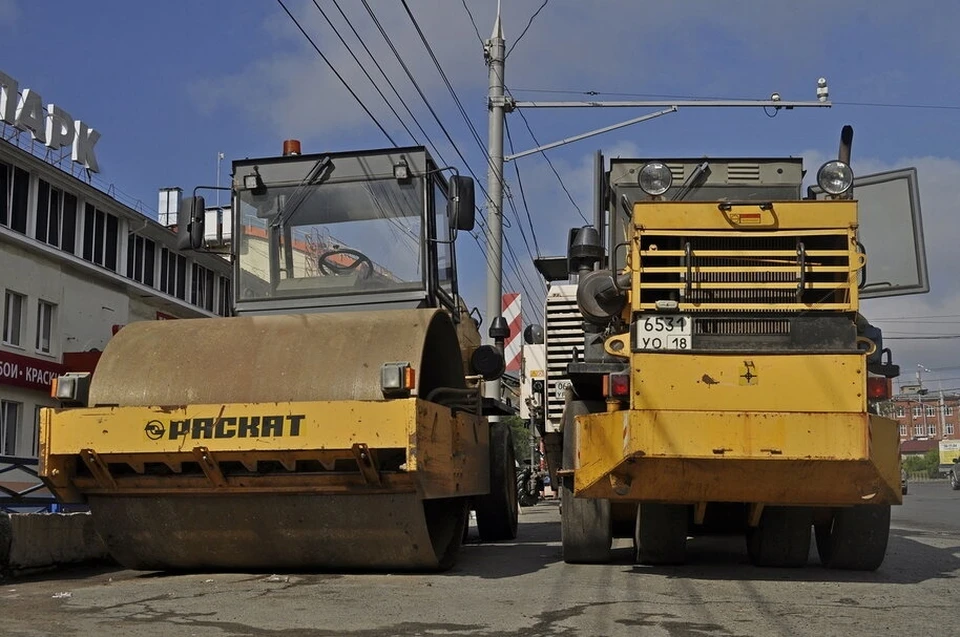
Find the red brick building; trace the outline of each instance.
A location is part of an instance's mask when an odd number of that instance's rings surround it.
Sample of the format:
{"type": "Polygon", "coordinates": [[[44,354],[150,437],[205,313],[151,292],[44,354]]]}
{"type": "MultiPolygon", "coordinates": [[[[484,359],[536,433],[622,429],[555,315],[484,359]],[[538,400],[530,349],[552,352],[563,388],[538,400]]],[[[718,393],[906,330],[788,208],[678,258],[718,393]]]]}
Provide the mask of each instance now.
{"type": "Polygon", "coordinates": [[[960,395],[953,393],[931,393],[925,395],[913,394],[896,396],[886,404],[885,415],[896,420],[899,424],[900,436],[901,441],[916,440],[924,440],[937,441],[943,439],[960,439],[960,395]]]}

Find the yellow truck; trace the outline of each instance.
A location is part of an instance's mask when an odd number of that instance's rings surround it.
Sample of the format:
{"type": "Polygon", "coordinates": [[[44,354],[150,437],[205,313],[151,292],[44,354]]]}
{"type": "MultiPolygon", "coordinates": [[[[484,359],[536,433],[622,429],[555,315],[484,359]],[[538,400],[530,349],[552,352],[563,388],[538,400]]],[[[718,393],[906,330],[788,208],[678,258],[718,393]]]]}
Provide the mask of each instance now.
{"type": "MultiPolygon", "coordinates": [[[[614,158],[600,181],[596,223],[571,233],[567,264],[582,319],[582,338],[566,367],[566,402],[561,429],[562,543],[566,562],[602,563],[610,560],[613,537],[632,537],[640,563],[669,564],[685,562],[688,536],[735,530],[744,534],[751,562],[764,566],[795,567],[807,563],[813,527],[821,563],[832,568],[874,570],[884,561],[892,506],[901,503],[897,423],[879,416],[875,405],[889,396],[891,379],[899,374],[879,331],[859,313],[862,299],[928,291],[915,170],[911,169],[855,179],[849,165],[852,129],[844,127],[838,159],[824,163],[806,194],[801,158],[614,158]]],[[[547,349],[551,348],[548,314],[547,349]]]]}
{"type": "MultiPolygon", "coordinates": [[[[40,434],[40,475],[62,502],[89,504],[97,528],[114,557],[124,566],[141,569],[444,569],[454,564],[472,508],[483,540],[504,540],[517,535],[517,508],[512,439],[506,424],[489,424],[486,416],[503,412],[503,404],[483,397],[483,383],[504,373],[503,354],[493,345],[480,345],[478,326],[459,297],[454,238],[474,226],[473,181],[444,174],[423,147],[301,155],[298,143],[284,143],[284,156],[234,161],[232,183],[234,317],[128,324],[108,343],[93,374],[70,374],[57,379],[53,392],[64,406],[42,412],[40,434]]],[[[184,249],[202,247],[205,207],[201,196],[184,199],[178,227],[184,249]]]]}

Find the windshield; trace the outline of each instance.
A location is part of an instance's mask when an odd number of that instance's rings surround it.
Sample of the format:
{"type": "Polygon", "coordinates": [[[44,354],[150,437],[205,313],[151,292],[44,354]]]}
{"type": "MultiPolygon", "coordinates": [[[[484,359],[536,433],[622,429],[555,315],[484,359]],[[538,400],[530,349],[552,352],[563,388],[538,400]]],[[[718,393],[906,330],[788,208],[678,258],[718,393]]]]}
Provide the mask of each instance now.
{"type": "Polygon", "coordinates": [[[423,288],[422,214],[424,201],[422,181],[414,179],[403,183],[389,179],[268,187],[259,191],[243,190],[238,197],[240,225],[238,248],[240,300],[275,297],[303,297],[415,290],[423,288]]]}

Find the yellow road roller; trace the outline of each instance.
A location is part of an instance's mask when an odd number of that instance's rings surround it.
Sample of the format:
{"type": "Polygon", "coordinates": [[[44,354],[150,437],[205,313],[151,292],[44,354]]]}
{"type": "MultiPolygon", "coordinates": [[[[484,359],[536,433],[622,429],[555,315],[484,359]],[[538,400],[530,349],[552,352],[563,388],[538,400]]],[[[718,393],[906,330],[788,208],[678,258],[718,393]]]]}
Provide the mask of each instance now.
{"type": "MultiPolygon", "coordinates": [[[[100,536],[121,565],[137,569],[306,569],[443,570],[455,563],[471,510],[475,510],[480,539],[492,542],[516,537],[517,510],[512,439],[506,425],[488,422],[488,416],[505,413],[505,405],[483,396],[483,383],[503,374],[503,354],[493,345],[481,345],[479,326],[458,295],[455,245],[456,233],[474,228],[473,181],[455,174],[447,178],[422,146],[301,156],[298,145],[285,143],[283,156],[235,161],[232,180],[232,250],[235,317],[141,322],[123,327],[108,344],[93,374],[66,374],[53,385],[62,408],[44,410],[41,419],[41,476],[62,502],[89,504],[100,536]]],[[[201,196],[182,200],[177,229],[183,249],[202,248],[205,204],[201,196]]]]}

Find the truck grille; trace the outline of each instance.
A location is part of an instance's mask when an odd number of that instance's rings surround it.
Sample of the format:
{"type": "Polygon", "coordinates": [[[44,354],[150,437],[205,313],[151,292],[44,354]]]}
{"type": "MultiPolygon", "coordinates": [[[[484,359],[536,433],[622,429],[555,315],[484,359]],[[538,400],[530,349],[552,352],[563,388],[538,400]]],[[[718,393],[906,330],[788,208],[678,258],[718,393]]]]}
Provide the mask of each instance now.
{"type": "Polygon", "coordinates": [[[546,399],[546,420],[548,431],[559,426],[564,407],[564,387],[567,381],[567,367],[573,359],[574,350],[582,350],[584,342],[583,319],[576,302],[576,285],[564,285],[551,289],[546,301],[545,326],[547,394],[546,399]]]}
{"type": "Polygon", "coordinates": [[[856,276],[851,276],[851,261],[856,255],[851,249],[851,240],[846,230],[818,230],[799,233],[781,232],[730,233],[708,232],[677,237],[661,232],[644,232],[640,234],[640,300],[642,309],[655,309],[657,301],[677,301],[683,311],[727,310],[734,311],[849,309],[852,299],[851,288],[856,285],[856,276]]]}

